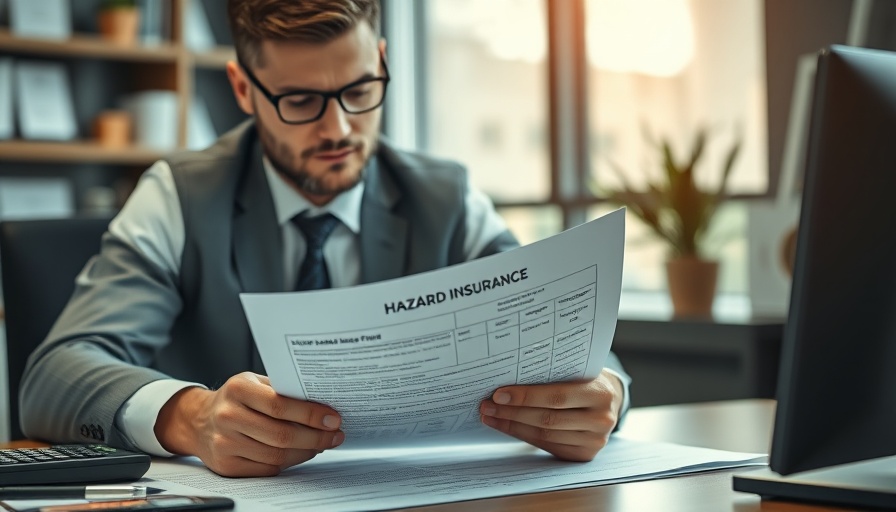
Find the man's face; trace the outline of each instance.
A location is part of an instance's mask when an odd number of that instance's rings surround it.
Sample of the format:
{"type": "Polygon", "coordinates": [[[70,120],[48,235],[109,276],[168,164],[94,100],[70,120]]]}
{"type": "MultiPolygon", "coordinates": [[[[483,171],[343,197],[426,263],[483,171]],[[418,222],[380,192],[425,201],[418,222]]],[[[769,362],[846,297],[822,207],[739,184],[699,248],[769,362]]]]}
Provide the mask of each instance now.
{"type": "MultiPolygon", "coordinates": [[[[228,68],[228,72],[240,106],[249,114],[254,114],[264,152],[280,175],[295,189],[316,205],[326,204],[340,193],[353,188],[362,178],[362,170],[377,145],[382,108],[359,114],[348,114],[334,98],[329,99],[323,116],[315,121],[296,125],[283,122],[276,109],[261,92],[251,84],[241,70],[228,68]]],[[[266,41],[261,46],[263,66],[251,69],[257,79],[271,94],[276,95],[302,90],[335,91],[362,78],[383,76],[385,72],[380,64],[384,43],[379,42],[368,23],[361,23],[357,27],[329,43],[318,44],[266,41]]]]}

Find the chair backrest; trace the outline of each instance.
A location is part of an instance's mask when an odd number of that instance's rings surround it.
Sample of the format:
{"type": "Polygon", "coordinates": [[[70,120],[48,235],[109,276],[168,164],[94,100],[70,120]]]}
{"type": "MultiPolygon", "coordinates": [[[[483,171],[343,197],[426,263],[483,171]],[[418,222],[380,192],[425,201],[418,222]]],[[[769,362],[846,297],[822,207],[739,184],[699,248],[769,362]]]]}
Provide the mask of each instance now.
{"type": "Polygon", "coordinates": [[[19,420],[19,386],[28,356],[45,337],[68,301],[74,289],[74,280],[90,257],[98,253],[101,237],[109,224],[110,218],[69,218],[46,220],[20,220],[0,222],[0,276],[2,283],[5,314],[10,416],[10,433],[13,440],[23,438],[19,420]]]}

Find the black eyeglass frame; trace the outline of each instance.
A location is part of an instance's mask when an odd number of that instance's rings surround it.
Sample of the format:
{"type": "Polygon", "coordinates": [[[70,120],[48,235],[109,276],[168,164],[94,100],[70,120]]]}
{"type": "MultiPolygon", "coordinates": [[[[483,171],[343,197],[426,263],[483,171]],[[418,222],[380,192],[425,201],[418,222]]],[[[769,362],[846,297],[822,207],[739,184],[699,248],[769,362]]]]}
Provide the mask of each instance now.
{"type": "Polygon", "coordinates": [[[335,98],[345,113],[352,114],[360,114],[372,111],[382,106],[385,100],[388,84],[391,80],[384,56],[380,55],[380,63],[384,72],[384,76],[378,77],[366,77],[350,83],[335,91],[325,91],[310,89],[299,89],[276,95],[271,93],[258,79],[244,63],[237,61],[252,83],[274,107],[281,121],[287,124],[296,125],[311,123],[316,121],[323,117],[330,102],[330,98],[335,98]],[[313,118],[302,121],[291,121],[284,118],[281,112],[279,104],[282,98],[295,95],[307,95],[314,94],[324,97],[320,112],[313,118]],[[375,106],[358,111],[353,111],[347,108],[342,99],[342,94],[353,87],[372,82],[382,82],[383,90],[381,99],[375,106]]]}

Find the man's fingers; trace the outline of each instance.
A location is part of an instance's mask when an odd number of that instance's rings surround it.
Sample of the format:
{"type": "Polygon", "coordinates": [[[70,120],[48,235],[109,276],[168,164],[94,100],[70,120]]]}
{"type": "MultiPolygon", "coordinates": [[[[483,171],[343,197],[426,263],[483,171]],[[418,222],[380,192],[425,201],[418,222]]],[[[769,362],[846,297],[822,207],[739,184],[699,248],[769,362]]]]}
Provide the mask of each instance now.
{"type": "Polygon", "coordinates": [[[613,399],[612,391],[607,388],[607,384],[598,379],[588,382],[567,382],[533,385],[508,386],[500,388],[494,392],[491,398],[496,404],[552,409],[592,408],[604,401],[608,403],[613,399]]]}
{"type": "Polygon", "coordinates": [[[246,408],[244,412],[245,416],[241,420],[241,433],[263,444],[276,448],[307,449],[321,451],[340,445],[344,440],[344,434],[339,431],[323,430],[292,422],[271,418],[251,409],[246,408]]]}
{"type": "Polygon", "coordinates": [[[343,443],[345,438],[344,433],[340,431],[327,431],[316,429],[302,425],[283,422],[279,425],[275,425],[270,428],[254,429],[246,428],[245,435],[273,448],[286,449],[304,449],[319,452],[336,447],[343,443]]]}
{"type": "Polygon", "coordinates": [[[281,396],[276,393],[266,377],[248,372],[230,378],[220,389],[214,391],[204,390],[184,392],[176,403],[177,395],[169,401],[176,412],[189,414],[182,421],[194,427],[187,437],[191,451],[182,452],[198,455],[209,468],[223,476],[266,476],[278,474],[281,470],[309,460],[319,453],[342,443],[345,435],[339,430],[342,418],[331,408],[324,405],[281,396]]]}
{"type": "Polygon", "coordinates": [[[338,429],[341,424],[341,418],[336,411],[325,405],[291,398],[280,395],[268,384],[263,383],[262,376],[249,373],[244,373],[229,381],[233,381],[233,387],[227,390],[235,395],[236,400],[244,404],[248,407],[267,416],[308,426],[314,428],[333,431],[338,429]]]}
{"type": "Polygon", "coordinates": [[[482,416],[482,422],[491,427],[548,452],[557,457],[566,460],[583,462],[592,460],[596,455],[607,443],[609,434],[597,436],[592,432],[544,429],[508,420],[482,416]]]}
{"type": "Polygon", "coordinates": [[[284,469],[309,460],[318,454],[321,450],[311,449],[289,448],[279,448],[262,443],[249,438],[245,438],[240,440],[235,452],[232,455],[263,464],[272,466],[280,469],[284,469]]]}
{"type": "Polygon", "coordinates": [[[603,411],[592,409],[554,409],[529,407],[503,406],[486,399],[480,405],[480,413],[484,416],[508,420],[539,428],[555,430],[588,431],[603,433],[612,431],[616,423],[616,418],[614,413],[608,409],[603,411]]]}
{"type": "Polygon", "coordinates": [[[507,386],[497,389],[492,395],[490,400],[484,400],[480,405],[481,420],[486,425],[551,453],[559,458],[575,461],[590,461],[605,446],[617,422],[622,392],[621,381],[604,370],[600,376],[592,380],[544,384],[507,386]]]}
{"type": "Polygon", "coordinates": [[[244,440],[236,445],[239,451],[235,454],[215,458],[214,460],[205,462],[207,466],[219,475],[231,477],[275,476],[285,469],[307,461],[316,456],[318,452],[314,450],[278,449],[249,440],[244,440]]]}
{"type": "Polygon", "coordinates": [[[221,476],[228,477],[263,477],[276,476],[281,470],[276,466],[264,464],[241,457],[226,457],[219,459],[203,461],[209,469],[221,476]]]}

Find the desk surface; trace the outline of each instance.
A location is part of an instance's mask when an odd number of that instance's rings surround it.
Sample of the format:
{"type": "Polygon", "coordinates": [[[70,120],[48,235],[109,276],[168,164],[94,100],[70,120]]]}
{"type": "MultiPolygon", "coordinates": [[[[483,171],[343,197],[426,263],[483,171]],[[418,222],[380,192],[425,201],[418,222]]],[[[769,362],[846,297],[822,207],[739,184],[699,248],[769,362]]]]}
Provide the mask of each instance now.
{"type": "MultiPolygon", "coordinates": [[[[561,511],[639,511],[654,510],[692,512],[755,512],[830,512],[847,510],[837,508],[809,506],[784,502],[762,501],[756,495],[734,492],[731,487],[731,475],[740,469],[705,473],[657,480],[479,500],[409,509],[417,511],[436,512],[457,511],[461,506],[465,512],[521,511],[526,512],[561,511]]],[[[629,437],[642,440],[675,442],[689,445],[736,451],[766,452],[770,443],[774,413],[774,400],[739,400],[735,401],[662,406],[632,409],[622,430],[629,437]]],[[[16,442],[10,444],[34,446],[34,442],[16,442]]]]}
{"type": "MultiPolygon", "coordinates": [[[[541,512],[546,510],[567,511],[647,511],[652,510],[692,512],[710,511],[754,512],[829,512],[846,510],[770,501],[763,502],[755,495],[736,492],[731,489],[731,476],[737,470],[715,472],[665,479],[472,501],[463,503],[464,512],[505,511],[541,512]]],[[[774,414],[774,400],[739,400],[726,402],[648,407],[631,410],[623,429],[628,437],[644,440],[677,442],[690,445],[737,451],[766,452],[770,444],[774,414]]],[[[435,512],[455,511],[459,508],[457,503],[410,509],[418,511],[435,512]]]]}

